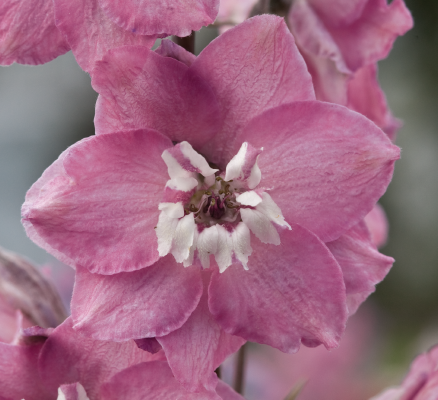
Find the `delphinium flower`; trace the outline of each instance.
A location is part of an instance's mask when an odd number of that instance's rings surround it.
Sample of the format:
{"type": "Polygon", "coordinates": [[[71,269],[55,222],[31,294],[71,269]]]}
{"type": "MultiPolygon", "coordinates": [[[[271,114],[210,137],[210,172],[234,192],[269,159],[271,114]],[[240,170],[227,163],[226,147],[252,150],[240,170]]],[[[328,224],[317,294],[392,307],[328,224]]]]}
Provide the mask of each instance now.
{"type": "Polygon", "coordinates": [[[14,62],[33,65],[45,63],[66,52],[71,48],[80,66],[86,71],[90,72],[98,60],[111,48],[124,45],[143,45],[151,48],[157,37],[170,35],[187,36],[194,30],[198,30],[203,26],[212,23],[217,15],[219,4],[219,0],[172,0],[172,4],[158,0],[128,1],[104,0],[4,0],[0,6],[0,65],[9,65],[14,62]]]}
{"type": "Polygon", "coordinates": [[[317,98],[323,100],[345,105],[365,115],[386,131],[390,138],[394,138],[399,123],[391,114],[387,106],[385,97],[377,82],[377,61],[386,58],[397,36],[402,35],[412,28],[412,17],[402,0],[396,0],[387,5],[387,0],[355,0],[347,2],[336,0],[328,2],[324,0],[298,0],[293,2],[288,17],[289,24],[302,54],[312,75],[317,98]]]}
{"type": "Polygon", "coordinates": [[[438,398],[438,348],[436,345],[426,353],[421,354],[413,361],[408,374],[399,387],[387,389],[381,394],[374,397],[369,400],[433,400],[438,398]]]}
{"type": "Polygon", "coordinates": [[[137,45],[111,50],[92,72],[92,85],[100,95],[96,106],[96,134],[67,149],[30,189],[23,207],[23,223],[30,238],[78,272],[72,303],[73,328],[96,339],[122,341],[153,337],[162,346],[176,379],[191,391],[213,390],[217,382],[213,370],[246,340],[269,344],[285,352],[296,352],[301,343],[311,347],[323,344],[328,348],[337,347],[348,314],[344,279],[369,286],[370,277],[357,267],[345,273],[324,243],[338,241],[350,255],[348,236],[361,234],[359,224],[387,188],[399,151],[376,125],[363,116],[338,105],[316,101],[310,75],[282,18],[260,15],[221,35],[196,58],[174,45],[167,44],[156,53],[137,45]]]}

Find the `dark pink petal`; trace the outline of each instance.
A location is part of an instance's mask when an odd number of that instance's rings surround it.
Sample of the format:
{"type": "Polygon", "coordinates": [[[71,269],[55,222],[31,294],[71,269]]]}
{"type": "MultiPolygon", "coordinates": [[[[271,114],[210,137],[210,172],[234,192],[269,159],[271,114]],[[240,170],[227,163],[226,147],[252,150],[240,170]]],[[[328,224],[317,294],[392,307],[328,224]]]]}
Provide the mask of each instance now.
{"type": "Polygon", "coordinates": [[[392,266],[394,259],[386,256],[378,252],[371,238],[367,228],[364,222],[360,222],[337,240],[327,243],[327,246],[340,265],[344,278],[347,296],[347,303],[350,315],[356,312],[357,309],[375,289],[375,285],[381,282],[387,274],[392,266]]]}
{"type": "Polygon", "coordinates": [[[156,338],[164,349],[167,359],[175,377],[187,390],[195,392],[206,390],[213,392],[217,384],[217,378],[214,371],[229,355],[237,351],[246,341],[240,337],[233,336],[226,333],[215,320],[208,309],[208,296],[207,289],[209,281],[210,273],[204,271],[204,290],[203,295],[196,309],[182,327],[165,336],[156,338]]]}
{"type": "Polygon", "coordinates": [[[108,274],[136,270],[152,264],[158,259],[157,242],[154,228],[158,220],[159,213],[158,206],[168,177],[165,164],[161,158],[162,151],[172,146],[169,139],[153,131],[138,130],[101,136],[95,136],[85,139],[66,150],[53,165],[49,167],[29,191],[22,209],[23,223],[30,238],[62,261],[73,266],[82,266],[93,272],[108,274]]]}
{"type": "Polygon", "coordinates": [[[399,158],[399,149],[391,143],[383,132],[373,123],[361,115],[341,106],[316,101],[314,102],[298,102],[273,109],[254,119],[234,141],[236,146],[246,141],[256,148],[265,147],[258,160],[262,176],[261,186],[273,189],[268,193],[279,207],[288,223],[298,223],[315,233],[324,241],[334,240],[365,217],[385,191],[391,179],[395,160],[399,158]]]}
{"type": "Polygon", "coordinates": [[[163,57],[141,46],[127,46],[109,51],[102,61],[98,62],[92,74],[92,85],[100,95],[97,102],[95,122],[97,134],[114,132],[119,130],[143,128],[155,129],[177,142],[185,140],[196,148],[207,141],[218,131],[221,122],[219,107],[211,89],[199,76],[182,63],[169,57],[163,57]]]}
{"type": "Polygon", "coordinates": [[[182,36],[189,36],[192,30],[199,30],[202,26],[206,26],[214,22],[219,8],[219,0],[174,0],[170,1],[156,0],[99,0],[99,4],[102,8],[112,20],[123,28],[134,33],[150,35],[160,34],[182,36]]]}
{"type": "Polygon", "coordinates": [[[348,107],[364,115],[385,131],[390,139],[394,141],[396,132],[401,127],[401,123],[391,114],[387,104],[385,95],[379,85],[377,78],[377,64],[372,64],[358,70],[353,77],[348,83],[348,107]]]}
{"type": "Polygon", "coordinates": [[[56,25],[60,31],[64,34],[70,45],[78,63],[84,71],[91,72],[94,66],[96,61],[100,60],[107,51],[112,48],[124,45],[140,45],[151,48],[156,40],[156,36],[149,36],[141,35],[127,31],[117,25],[107,17],[103,11],[99,6],[97,0],[54,0],[55,7],[56,25]]]}
{"type": "Polygon", "coordinates": [[[142,362],[162,359],[162,354],[152,355],[138,348],[133,341],[122,343],[99,341],[94,340],[80,334],[72,328],[72,321],[69,317],[63,324],[56,328],[44,345],[39,360],[39,365],[42,379],[49,389],[55,392],[61,384],[80,382],[91,399],[95,398],[102,383],[124,369],[142,362]]]}
{"type": "Polygon", "coordinates": [[[154,354],[161,350],[162,348],[160,344],[156,339],[157,338],[145,338],[141,339],[136,339],[134,340],[136,344],[139,348],[152,354],[154,354]]]}
{"type": "Polygon", "coordinates": [[[364,219],[364,221],[371,235],[371,239],[374,245],[378,248],[382,247],[386,243],[388,236],[389,225],[384,209],[377,203],[372,210],[368,213],[364,219]]]}
{"type": "Polygon", "coordinates": [[[154,51],[158,54],[164,57],[168,57],[173,58],[183,63],[188,66],[192,64],[197,57],[172,41],[167,39],[163,39],[159,47],[154,51]]]}
{"type": "Polygon", "coordinates": [[[60,386],[60,390],[61,390],[65,397],[65,400],[85,400],[85,395],[88,400],[88,396],[87,396],[83,387],[80,383],[73,383],[69,384],[65,384],[60,386]]]}
{"type": "Polygon", "coordinates": [[[56,400],[56,391],[50,391],[45,388],[41,381],[38,371],[38,359],[42,346],[43,342],[39,342],[35,344],[22,346],[0,343],[0,396],[6,399],[15,400],[19,400],[23,399],[30,400],[56,400]]]}
{"type": "Polygon", "coordinates": [[[85,268],[77,268],[76,280],[72,302],[72,314],[75,324],[75,328],[87,335],[100,340],[113,340],[120,341],[165,335],[178,328],[187,320],[196,307],[202,294],[202,284],[199,270],[195,267],[186,268],[174,261],[171,255],[160,259],[153,265],[138,271],[111,275],[90,274],[85,268]]]}
{"type": "Polygon", "coordinates": [[[51,0],[38,0],[34,1],[24,0],[2,0],[0,4],[0,65],[9,65],[15,62],[34,65],[46,63],[67,52],[70,48],[67,42],[59,30],[56,28],[54,15],[53,4],[51,0]]]}
{"type": "MultiPolygon", "coordinates": [[[[155,361],[135,365],[120,372],[102,386],[100,393],[100,398],[107,400],[118,400],[122,399],[137,400],[168,400],[172,399],[185,400],[218,400],[221,398],[215,393],[189,393],[179,384],[173,376],[171,370],[166,361],[155,361]]],[[[234,400],[231,396],[228,400],[234,400]]]]}
{"type": "Polygon", "coordinates": [[[209,44],[197,58],[190,68],[195,71],[210,84],[219,101],[224,122],[221,132],[210,141],[203,151],[210,161],[218,162],[223,169],[230,159],[224,159],[223,154],[228,149],[233,137],[241,131],[248,121],[266,110],[284,103],[300,100],[311,100],[315,99],[311,79],[305,64],[283,19],[272,15],[264,15],[252,18],[225,33],[209,44]]]}
{"type": "Polygon", "coordinates": [[[291,231],[282,231],[280,246],[265,245],[257,241],[252,242],[254,251],[248,264],[249,270],[245,271],[239,264],[232,265],[222,274],[214,270],[209,289],[209,307],[216,320],[228,333],[240,336],[248,340],[271,345],[285,352],[297,352],[301,343],[313,347],[322,343],[328,348],[336,347],[344,329],[347,316],[345,290],[341,269],[324,244],[314,235],[298,225],[294,224],[291,231]]]}
{"type": "Polygon", "coordinates": [[[374,63],[381,59],[386,58],[392,47],[393,43],[397,37],[406,33],[413,26],[413,22],[410,12],[406,7],[403,0],[394,0],[388,5],[386,0],[368,0],[360,17],[347,25],[339,25],[334,21],[323,19],[334,40],[340,48],[347,66],[354,71],[366,65],[374,63]]]}

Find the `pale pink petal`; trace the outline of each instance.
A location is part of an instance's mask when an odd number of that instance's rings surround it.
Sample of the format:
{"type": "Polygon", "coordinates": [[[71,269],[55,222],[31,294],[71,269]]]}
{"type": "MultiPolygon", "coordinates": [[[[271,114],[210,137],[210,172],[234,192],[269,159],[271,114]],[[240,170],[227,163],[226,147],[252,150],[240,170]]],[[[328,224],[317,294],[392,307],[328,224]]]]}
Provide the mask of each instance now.
{"type": "Polygon", "coordinates": [[[389,225],[384,209],[377,203],[372,210],[365,217],[364,221],[371,235],[371,240],[377,248],[381,247],[386,243],[388,236],[389,225]]]}
{"type": "Polygon", "coordinates": [[[80,383],[71,383],[73,384],[69,384],[61,385],[59,389],[58,390],[58,400],[90,400],[89,399],[83,387],[80,383]],[[60,396],[61,394],[65,396],[61,399],[60,396]]]}
{"type": "Polygon", "coordinates": [[[343,273],[347,296],[347,303],[350,315],[356,312],[357,309],[375,289],[375,285],[381,282],[389,271],[395,259],[386,256],[378,252],[371,238],[364,222],[361,222],[352,228],[338,239],[332,242],[326,243],[329,249],[338,262],[341,268],[343,273]]]}
{"type": "Polygon", "coordinates": [[[106,381],[122,370],[138,363],[162,359],[162,354],[152,355],[138,348],[134,342],[118,343],[93,340],[86,336],[81,335],[72,328],[72,322],[70,317],[52,333],[45,343],[40,355],[39,364],[42,380],[49,389],[56,393],[59,385],[80,382],[91,399],[95,398],[102,383],[106,381]]]}
{"type": "Polygon", "coordinates": [[[324,241],[334,240],[365,217],[385,191],[391,179],[395,160],[399,158],[399,149],[391,143],[384,133],[366,118],[341,106],[320,102],[298,102],[288,105],[284,105],[268,111],[248,125],[243,133],[235,138],[235,146],[246,141],[257,147],[265,147],[257,162],[263,174],[260,186],[270,188],[269,194],[281,210],[287,223],[298,223],[315,233],[324,241]]]}
{"type": "Polygon", "coordinates": [[[377,64],[372,64],[359,69],[348,83],[348,107],[364,115],[385,131],[390,139],[394,141],[397,130],[401,127],[401,123],[391,114],[387,104],[385,95],[380,87],[377,77],[377,64]]]}
{"type": "Polygon", "coordinates": [[[78,268],[72,302],[72,314],[76,329],[96,339],[121,341],[165,335],[178,328],[185,322],[196,307],[202,293],[202,284],[198,269],[194,267],[185,268],[174,261],[173,257],[170,255],[161,259],[153,265],[138,271],[113,275],[90,274],[86,269],[78,268]]]}
{"type": "Polygon", "coordinates": [[[23,399],[36,400],[52,400],[56,399],[56,391],[49,391],[42,383],[38,371],[38,359],[43,343],[44,342],[40,341],[32,345],[13,345],[0,343],[0,395],[9,400],[19,400],[23,399]]]}
{"type": "Polygon", "coordinates": [[[0,65],[9,65],[14,62],[33,65],[46,63],[67,52],[70,48],[67,42],[60,31],[56,28],[54,15],[53,4],[51,0],[38,0],[34,1],[24,0],[2,0],[0,3],[0,65]]]}
{"type": "Polygon", "coordinates": [[[53,165],[48,168],[40,179],[28,192],[22,211],[24,225],[29,236],[41,246],[61,260],[73,266],[82,266],[93,272],[109,274],[140,269],[154,263],[158,258],[156,235],[154,230],[159,216],[158,205],[161,199],[163,189],[168,178],[161,155],[164,150],[172,145],[169,139],[153,131],[140,130],[93,137],[85,139],[66,150],[53,165]]]}
{"type": "Polygon", "coordinates": [[[248,18],[254,6],[257,4],[258,0],[221,0],[220,3],[219,12],[215,22],[217,24],[219,24],[219,29],[220,35],[235,25],[242,23],[246,19],[248,18]]]}
{"type": "MultiPolygon", "coordinates": [[[[136,400],[169,400],[173,399],[184,400],[218,400],[221,398],[215,393],[189,393],[176,381],[167,363],[163,361],[157,361],[138,364],[126,369],[113,377],[103,385],[100,391],[100,398],[107,400],[119,400],[123,399],[136,400]]],[[[226,400],[235,400],[231,397],[222,397],[226,400]]]]}
{"type": "Polygon", "coordinates": [[[100,63],[98,62],[92,74],[92,86],[100,95],[97,102],[95,122],[97,134],[106,133],[127,129],[148,128],[155,129],[177,142],[186,140],[195,148],[209,140],[218,130],[221,123],[219,106],[210,87],[195,73],[182,63],[172,58],[161,56],[146,48],[138,46],[128,46],[110,50],[100,63]]]}
{"type": "Polygon", "coordinates": [[[78,63],[84,71],[91,72],[94,66],[96,61],[100,60],[107,51],[112,48],[125,45],[140,45],[151,48],[156,40],[156,36],[149,36],[141,35],[127,31],[117,25],[107,17],[99,6],[97,0],[54,0],[55,7],[56,25],[60,31],[64,34],[70,45],[78,63]]]}
{"type": "Polygon", "coordinates": [[[183,63],[188,66],[192,64],[197,57],[172,41],[168,39],[163,39],[160,44],[160,46],[154,51],[158,54],[164,57],[168,57],[173,58],[183,63]]]}
{"type": "Polygon", "coordinates": [[[403,0],[395,0],[388,4],[386,0],[368,0],[360,17],[348,24],[342,25],[330,19],[324,19],[324,22],[333,38],[341,50],[345,61],[348,67],[354,71],[366,65],[374,63],[381,59],[386,58],[392,47],[393,43],[397,37],[406,33],[413,26],[413,22],[410,12],[406,7],[403,0]]]}
{"type": "Polygon", "coordinates": [[[99,4],[111,19],[123,28],[129,31],[141,34],[153,35],[160,34],[182,36],[189,36],[192,30],[196,31],[214,22],[218,12],[219,6],[219,0],[173,0],[169,1],[157,0],[99,0],[99,4]]]}
{"type": "Polygon", "coordinates": [[[292,230],[281,232],[281,246],[275,247],[253,241],[254,251],[250,259],[248,272],[234,264],[224,272],[214,271],[209,289],[209,307],[216,320],[228,333],[240,336],[248,340],[271,345],[285,352],[296,352],[302,343],[312,347],[322,343],[328,348],[336,347],[344,329],[347,316],[345,290],[341,269],[331,254],[321,241],[311,233],[298,225],[292,225],[292,230]]]}
{"type": "Polygon", "coordinates": [[[204,284],[204,292],[197,308],[181,328],[157,339],[163,348],[170,366],[176,379],[189,391],[213,391],[217,384],[217,378],[214,371],[224,360],[227,356],[237,351],[246,341],[242,338],[227,334],[214,319],[209,310],[207,300],[208,295],[207,290],[210,274],[209,272],[203,272],[204,284]]]}
{"type": "Polygon", "coordinates": [[[223,382],[224,381],[219,380],[216,390],[217,394],[224,400],[244,400],[244,397],[239,394],[236,392],[229,386],[223,382]]]}
{"type": "Polygon", "coordinates": [[[209,83],[219,101],[224,124],[220,132],[212,138],[202,152],[212,162],[219,163],[220,168],[225,168],[227,162],[237,153],[237,148],[228,159],[223,157],[223,153],[229,149],[233,137],[241,131],[248,121],[266,110],[284,103],[300,100],[314,100],[314,93],[311,79],[305,64],[283,19],[272,15],[264,15],[252,18],[225,33],[209,44],[197,58],[190,68],[195,71],[209,83]]]}

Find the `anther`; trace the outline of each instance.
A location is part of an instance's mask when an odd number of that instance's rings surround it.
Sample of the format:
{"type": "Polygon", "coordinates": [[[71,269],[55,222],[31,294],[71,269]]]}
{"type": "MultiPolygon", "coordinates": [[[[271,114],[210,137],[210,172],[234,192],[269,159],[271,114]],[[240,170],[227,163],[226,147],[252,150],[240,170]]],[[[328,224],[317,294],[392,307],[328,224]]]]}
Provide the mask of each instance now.
{"type": "Polygon", "coordinates": [[[205,191],[205,194],[209,196],[212,194],[210,191],[205,191]]]}
{"type": "Polygon", "coordinates": [[[213,197],[211,200],[211,205],[214,206],[216,202],[216,201],[213,197]]]}
{"type": "Polygon", "coordinates": [[[216,181],[223,181],[223,180],[219,175],[217,178],[216,176],[216,181]]]}
{"type": "Polygon", "coordinates": [[[224,189],[225,193],[228,193],[229,191],[230,186],[231,185],[227,184],[224,189]]]}
{"type": "Polygon", "coordinates": [[[220,189],[218,193],[220,194],[224,194],[224,190],[221,189],[221,191],[220,189]]]}

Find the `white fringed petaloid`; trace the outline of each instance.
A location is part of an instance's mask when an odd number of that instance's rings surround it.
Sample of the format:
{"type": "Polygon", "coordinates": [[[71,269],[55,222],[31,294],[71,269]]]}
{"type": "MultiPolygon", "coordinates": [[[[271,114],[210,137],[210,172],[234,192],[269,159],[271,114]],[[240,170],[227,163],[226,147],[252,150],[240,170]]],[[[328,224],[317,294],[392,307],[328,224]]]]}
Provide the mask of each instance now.
{"type": "Polygon", "coordinates": [[[258,157],[262,149],[257,150],[245,142],[236,155],[227,165],[225,174],[215,175],[218,170],[210,168],[206,160],[185,141],[164,152],[162,156],[167,165],[170,178],[166,186],[184,192],[190,192],[191,198],[188,204],[165,202],[159,204],[160,215],[156,230],[158,241],[158,250],[160,257],[171,253],[177,262],[182,262],[185,267],[192,265],[196,256],[203,268],[210,268],[210,256],[214,257],[220,271],[224,271],[235,261],[239,262],[248,270],[248,258],[252,252],[250,241],[250,231],[263,242],[276,245],[280,244],[280,236],[274,224],[280,227],[291,229],[290,225],[285,221],[280,209],[267,192],[254,190],[261,180],[261,172],[257,164],[258,157]]]}

